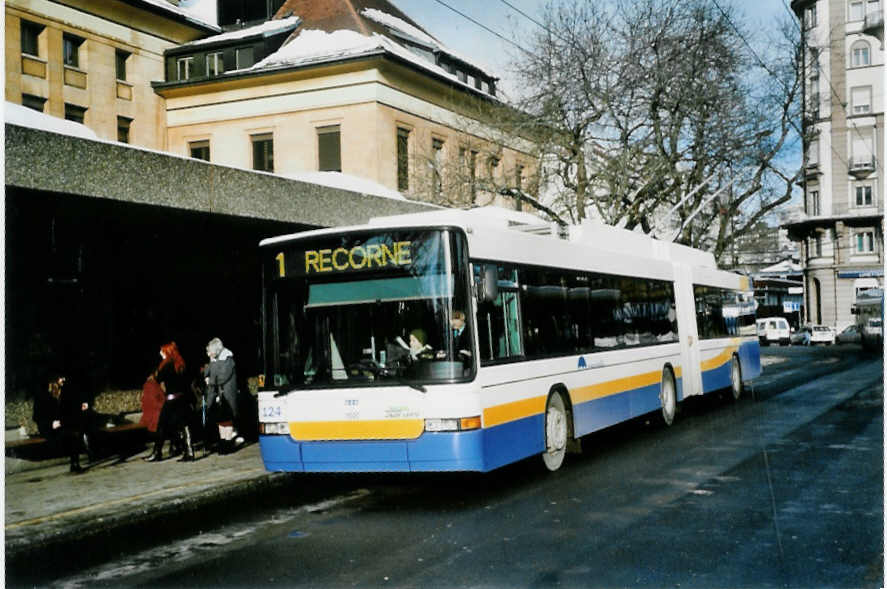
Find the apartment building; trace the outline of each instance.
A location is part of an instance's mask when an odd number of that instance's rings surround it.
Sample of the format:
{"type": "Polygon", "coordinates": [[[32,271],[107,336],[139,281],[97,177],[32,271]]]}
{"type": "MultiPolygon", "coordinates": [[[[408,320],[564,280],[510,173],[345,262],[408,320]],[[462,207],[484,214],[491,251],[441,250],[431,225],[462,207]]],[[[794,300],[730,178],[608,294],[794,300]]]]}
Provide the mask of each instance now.
{"type": "Polygon", "coordinates": [[[180,45],[165,51],[165,79],[153,87],[166,102],[167,146],[171,152],[222,164],[322,182],[325,174],[364,178],[417,200],[460,206],[512,203],[498,193],[503,188],[531,189],[536,166],[532,143],[519,137],[508,136],[484,120],[485,107],[502,105],[496,93],[497,78],[478,62],[445,46],[387,0],[273,1],[259,2],[248,11],[242,3],[220,0],[219,23],[226,32],[180,45]]]}
{"type": "Polygon", "coordinates": [[[220,32],[220,28],[173,3],[155,0],[8,0],[5,4],[5,99],[51,115],[85,124],[103,139],[119,141],[156,149],[165,149],[165,101],[152,90],[151,82],[164,77],[164,51],[177,45],[220,32]]]}
{"type": "Polygon", "coordinates": [[[801,258],[806,296],[807,321],[841,328],[852,322],[851,307],[860,291],[883,284],[884,251],[883,228],[884,200],[884,45],[883,4],[881,0],[794,0],[791,4],[802,30],[804,93],[804,127],[806,138],[804,148],[804,213],[800,218],[784,225],[792,238],[801,244],[801,258]]]}

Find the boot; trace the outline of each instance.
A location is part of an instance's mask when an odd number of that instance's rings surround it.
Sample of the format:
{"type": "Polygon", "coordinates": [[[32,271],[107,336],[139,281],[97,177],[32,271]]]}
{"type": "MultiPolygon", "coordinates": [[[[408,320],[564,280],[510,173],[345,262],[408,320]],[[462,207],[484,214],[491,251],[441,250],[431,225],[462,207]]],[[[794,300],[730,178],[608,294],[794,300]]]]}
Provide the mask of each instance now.
{"type": "Polygon", "coordinates": [[[83,469],[80,464],[79,460],[79,456],[76,452],[71,454],[70,461],[70,472],[74,474],[78,474],[83,472],[83,469]]]}
{"type": "Polygon", "coordinates": [[[89,463],[93,463],[95,460],[95,455],[87,433],[83,432],[82,437],[81,435],[84,448],[86,452],[88,461],[89,463]]]}
{"type": "Polygon", "coordinates": [[[180,432],[175,432],[172,436],[170,440],[170,458],[183,454],[184,450],[184,446],[182,437],[180,432]]]}
{"type": "Polygon", "coordinates": [[[184,453],[182,457],[179,461],[181,462],[194,461],[195,459],[189,426],[185,426],[183,431],[184,435],[184,453]]]}
{"type": "Polygon", "coordinates": [[[143,458],[144,461],[149,462],[157,462],[162,460],[162,447],[164,442],[165,441],[161,438],[155,441],[153,450],[151,455],[143,458]]]}

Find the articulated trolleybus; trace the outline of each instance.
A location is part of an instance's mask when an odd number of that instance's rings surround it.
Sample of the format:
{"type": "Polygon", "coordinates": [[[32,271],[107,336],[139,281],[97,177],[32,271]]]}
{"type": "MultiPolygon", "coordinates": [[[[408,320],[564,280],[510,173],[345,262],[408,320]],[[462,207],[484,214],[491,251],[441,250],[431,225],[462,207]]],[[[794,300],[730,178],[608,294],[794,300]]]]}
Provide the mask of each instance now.
{"type": "Polygon", "coordinates": [[[487,471],[538,454],[548,469],[556,470],[581,436],[644,414],[657,413],[670,425],[680,401],[723,388],[739,398],[745,381],[761,371],[752,292],[747,277],[718,270],[711,254],[597,224],[572,228],[571,236],[543,235],[478,210],[444,211],[375,219],[365,226],[312,231],[263,240],[263,373],[259,390],[260,445],[265,467],[271,471],[487,471]]]}

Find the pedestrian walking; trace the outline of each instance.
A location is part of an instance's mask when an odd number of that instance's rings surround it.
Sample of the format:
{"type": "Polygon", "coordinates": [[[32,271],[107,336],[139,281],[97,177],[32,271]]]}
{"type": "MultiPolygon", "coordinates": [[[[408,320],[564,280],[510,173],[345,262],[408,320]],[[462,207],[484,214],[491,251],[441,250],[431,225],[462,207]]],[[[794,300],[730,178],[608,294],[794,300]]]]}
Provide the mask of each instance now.
{"type": "Polygon", "coordinates": [[[238,392],[236,371],[233,353],[225,347],[219,338],[213,338],[207,345],[206,351],[209,358],[209,362],[204,369],[205,381],[207,385],[205,392],[205,404],[207,416],[217,424],[219,435],[218,454],[227,454],[234,450],[235,440],[242,440],[236,434],[234,427],[234,421],[237,417],[238,410],[237,403],[238,392]]]}
{"type": "Polygon", "coordinates": [[[157,420],[157,433],[152,453],[144,460],[154,462],[163,460],[162,449],[165,441],[169,439],[171,443],[170,457],[183,453],[183,460],[194,460],[189,422],[191,409],[191,404],[188,396],[190,390],[185,371],[186,366],[175,342],[171,341],[160,348],[161,361],[152,376],[164,394],[164,401],[157,420]]]}

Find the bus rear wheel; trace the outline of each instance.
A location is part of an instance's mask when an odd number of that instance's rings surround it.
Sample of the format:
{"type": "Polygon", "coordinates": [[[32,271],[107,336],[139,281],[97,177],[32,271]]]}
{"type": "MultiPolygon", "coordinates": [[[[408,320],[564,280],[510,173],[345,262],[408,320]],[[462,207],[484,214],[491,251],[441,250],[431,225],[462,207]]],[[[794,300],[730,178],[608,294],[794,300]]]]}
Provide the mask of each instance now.
{"type": "Polygon", "coordinates": [[[676,385],[674,375],[670,367],[666,366],[663,370],[660,392],[661,412],[663,423],[668,426],[672,425],[677,411],[676,385]]]}
{"type": "Polygon", "coordinates": [[[549,471],[555,471],[559,469],[563,462],[565,456],[569,434],[569,418],[563,398],[559,392],[555,391],[549,396],[545,416],[545,450],[542,455],[545,466],[549,471]]]}
{"type": "Polygon", "coordinates": [[[731,361],[731,390],[734,401],[740,398],[743,391],[743,386],[741,365],[737,356],[734,354],[731,361]]]}

